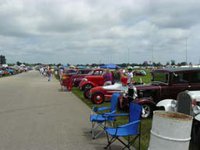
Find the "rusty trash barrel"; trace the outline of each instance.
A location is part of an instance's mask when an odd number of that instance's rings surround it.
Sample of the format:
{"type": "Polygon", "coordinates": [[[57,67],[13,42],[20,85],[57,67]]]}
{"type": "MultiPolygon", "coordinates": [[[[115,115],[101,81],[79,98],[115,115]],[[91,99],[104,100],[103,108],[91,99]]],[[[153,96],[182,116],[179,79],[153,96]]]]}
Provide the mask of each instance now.
{"type": "Polygon", "coordinates": [[[187,150],[189,149],[189,145],[191,138],[191,133],[193,117],[191,116],[180,113],[161,111],[154,111],[152,126],[150,140],[150,142],[148,150],[187,150]]]}

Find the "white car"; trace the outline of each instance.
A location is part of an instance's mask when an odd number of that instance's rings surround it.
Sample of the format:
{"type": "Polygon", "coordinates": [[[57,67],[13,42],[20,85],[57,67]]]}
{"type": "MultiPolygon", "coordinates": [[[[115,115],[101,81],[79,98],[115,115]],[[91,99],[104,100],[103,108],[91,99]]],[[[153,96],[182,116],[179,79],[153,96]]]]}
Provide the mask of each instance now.
{"type": "Polygon", "coordinates": [[[158,102],[156,106],[159,107],[164,107],[165,111],[171,111],[184,113],[192,116],[196,118],[200,119],[200,91],[186,91],[179,93],[177,97],[177,100],[170,99],[166,99],[159,102],[158,102]]]}

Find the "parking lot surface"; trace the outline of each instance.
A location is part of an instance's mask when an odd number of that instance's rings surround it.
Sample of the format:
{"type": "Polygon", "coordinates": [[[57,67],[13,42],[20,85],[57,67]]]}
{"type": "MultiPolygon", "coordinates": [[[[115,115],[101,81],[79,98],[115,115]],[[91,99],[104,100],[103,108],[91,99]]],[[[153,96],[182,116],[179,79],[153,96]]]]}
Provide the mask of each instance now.
{"type": "MultiPolygon", "coordinates": [[[[90,130],[90,124],[89,120],[90,108],[87,106],[72,93],[70,92],[61,92],[59,82],[55,79],[49,82],[36,71],[31,71],[29,72],[9,77],[0,78],[0,150],[79,150],[77,149],[86,150],[101,150],[107,143],[106,137],[104,136],[94,140],[91,139],[90,130]]],[[[121,149],[120,145],[113,145],[112,149],[121,149]]]]}

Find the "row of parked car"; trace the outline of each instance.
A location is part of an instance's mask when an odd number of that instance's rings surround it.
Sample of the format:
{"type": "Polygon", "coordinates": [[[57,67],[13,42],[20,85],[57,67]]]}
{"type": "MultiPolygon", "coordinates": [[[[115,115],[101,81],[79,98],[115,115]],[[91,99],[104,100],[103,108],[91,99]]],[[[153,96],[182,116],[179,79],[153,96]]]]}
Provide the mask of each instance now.
{"type": "Polygon", "coordinates": [[[25,72],[29,70],[32,70],[32,67],[26,66],[20,66],[14,65],[16,66],[11,66],[5,65],[7,66],[0,66],[0,77],[6,76],[13,75],[20,73],[25,72]]]}
{"type": "Polygon", "coordinates": [[[11,74],[15,74],[13,72],[15,71],[13,70],[12,70],[1,67],[0,70],[0,77],[10,75],[11,74]]]}
{"type": "MultiPolygon", "coordinates": [[[[96,87],[101,87],[104,85],[104,81],[103,74],[105,73],[105,69],[85,69],[77,70],[69,69],[71,70],[66,70],[66,72],[62,75],[61,80],[61,85],[65,86],[69,91],[71,88],[71,86],[74,86],[79,88],[83,93],[85,98],[92,98],[92,99],[93,103],[98,104],[100,104],[104,102],[104,99],[98,99],[93,97],[93,98],[91,97],[90,92],[90,90],[95,88],[96,87]]],[[[115,76],[121,72],[117,71],[113,71],[115,70],[111,71],[111,72],[113,76],[113,83],[117,81],[116,77],[115,76]]],[[[122,78],[121,76],[121,82],[125,84],[126,84],[127,79],[124,75],[122,78]]]]}
{"type": "MultiPolygon", "coordinates": [[[[136,96],[135,101],[143,106],[143,117],[146,118],[151,117],[155,109],[158,109],[157,103],[163,100],[168,99],[172,99],[176,100],[179,93],[186,90],[200,90],[200,68],[166,68],[164,69],[159,69],[151,71],[152,77],[152,82],[148,84],[136,84],[135,86],[137,98],[136,96]]],[[[110,99],[110,98],[114,92],[118,92],[125,93],[129,89],[125,83],[127,77],[121,78],[121,82],[118,82],[108,86],[103,86],[104,83],[103,78],[104,69],[84,69],[78,70],[70,69],[72,70],[67,70],[67,72],[63,74],[61,81],[61,85],[72,88],[70,87],[74,86],[78,87],[82,90],[85,97],[91,99],[94,104],[100,104],[110,99]]],[[[126,103],[127,98],[125,94],[124,94],[122,102],[119,107],[126,108],[126,103]]],[[[162,109],[167,107],[163,104],[162,109]]],[[[161,108],[161,106],[158,107],[161,108]]],[[[170,104],[165,104],[168,105],[170,104]]]]}
{"type": "Polygon", "coordinates": [[[68,89],[66,90],[71,90],[72,86],[78,87],[83,91],[87,89],[91,89],[92,87],[99,86],[103,85],[103,77],[104,69],[82,69],[78,70],[74,69],[70,69],[65,71],[61,78],[61,85],[65,86],[68,89]]]}
{"type": "MultiPolygon", "coordinates": [[[[143,108],[142,117],[147,118],[152,116],[154,110],[159,109],[184,113],[191,115],[195,118],[193,130],[194,137],[200,137],[200,82],[200,68],[166,68],[162,69],[151,70],[152,79],[150,84],[135,84],[135,93],[132,99],[137,103],[141,104],[143,108]]],[[[73,74],[65,74],[65,79],[70,79],[72,85],[80,88],[83,92],[85,97],[91,100],[95,104],[100,104],[104,102],[109,100],[113,93],[118,92],[122,93],[121,95],[119,108],[126,110],[128,110],[129,99],[126,93],[128,89],[127,85],[125,84],[126,78],[121,78],[123,82],[117,82],[112,85],[107,86],[103,86],[103,77],[104,69],[93,69],[85,71],[80,70],[73,74]]],[[[61,84],[65,82],[64,80],[61,80],[61,84]]],[[[194,139],[197,140],[198,138],[194,139]]]]}

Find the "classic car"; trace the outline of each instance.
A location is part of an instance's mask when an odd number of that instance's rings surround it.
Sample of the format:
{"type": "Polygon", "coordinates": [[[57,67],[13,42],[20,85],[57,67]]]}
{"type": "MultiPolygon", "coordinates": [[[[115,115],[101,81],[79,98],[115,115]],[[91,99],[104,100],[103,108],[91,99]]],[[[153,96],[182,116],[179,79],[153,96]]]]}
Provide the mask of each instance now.
{"type": "Polygon", "coordinates": [[[12,75],[16,74],[16,71],[13,69],[9,67],[6,68],[6,69],[9,74],[12,75]]]}
{"type": "Polygon", "coordinates": [[[66,86],[68,90],[72,90],[70,89],[74,86],[78,86],[76,85],[79,84],[80,81],[78,80],[83,78],[87,75],[88,75],[89,72],[91,72],[91,69],[68,69],[70,70],[66,70],[62,77],[61,81],[61,85],[65,86],[65,88],[66,86]]]}
{"type": "Polygon", "coordinates": [[[78,70],[76,69],[68,69],[66,70],[65,70],[60,80],[61,87],[62,86],[63,86],[67,88],[68,91],[69,89],[69,92],[72,88],[73,84],[72,83],[71,76],[75,75],[76,73],[77,75],[78,70]]]}
{"type": "Polygon", "coordinates": [[[137,93],[138,97],[134,100],[137,102],[143,105],[143,117],[146,118],[152,116],[153,110],[157,109],[156,104],[162,100],[167,99],[176,99],[178,94],[179,93],[186,90],[199,90],[200,88],[200,68],[164,68],[166,69],[161,69],[153,70],[152,73],[152,81],[150,84],[142,85],[136,85],[137,93]]]}
{"type": "Polygon", "coordinates": [[[100,104],[107,100],[111,100],[109,99],[111,98],[113,93],[118,92],[123,93],[123,92],[128,90],[128,89],[127,85],[125,85],[121,83],[116,83],[112,85],[102,86],[98,86],[93,88],[89,90],[86,90],[84,93],[85,98],[90,98],[93,103],[96,104],[100,104]]]}
{"type": "Polygon", "coordinates": [[[185,90],[187,91],[180,92],[177,97],[176,99],[166,99],[159,102],[158,102],[156,106],[159,107],[163,107],[165,111],[172,111],[177,112],[184,113],[188,115],[195,116],[199,114],[200,114],[200,91],[189,91],[185,90]]]}
{"type": "Polygon", "coordinates": [[[185,91],[179,93],[176,100],[171,99],[163,100],[158,103],[157,102],[157,107],[161,107],[164,108],[165,111],[170,111],[182,113],[193,116],[194,119],[193,120],[192,135],[191,133],[192,138],[191,142],[195,145],[199,147],[198,150],[200,147],[199,141],[200,135],[200,91],[185,91]]]}
{"type": "MultiPolygon", "coordinates": [[[[128,90],[127,81],[127,77],[125,76],[121,76],[120,81],[121,82],[117,82],[112,85],[102,86],[100,86],[94,87],[89,90],[85,90],[84,93],[84,97],[86,98],[90,98],[94,104],[100,104],[110,99],[113,93],[118,92],[124,93],[125,92],[128,90]]],[[[140,83],[136,83],[134,84],[138,84],[140,83]]]]}
{"type": "Polygon", "coordinates": [[[101,86],[104,84],[103,73],[104,73],[104,69],[96,69],[92,71],[90,75],[84,76],[86,77],[82,79],[79,85],[79,88],[83,91],[87,89],[91,89],[92,87],[101,86]]]}
{"type": "Polygon", "coordinates": [[[78,87],[82,79],[86,76],[91,74],[92,73],[93,73],[92,69],[79,69],[76,75],[75,73],[72,77],[73,86],[78,87]]]}

